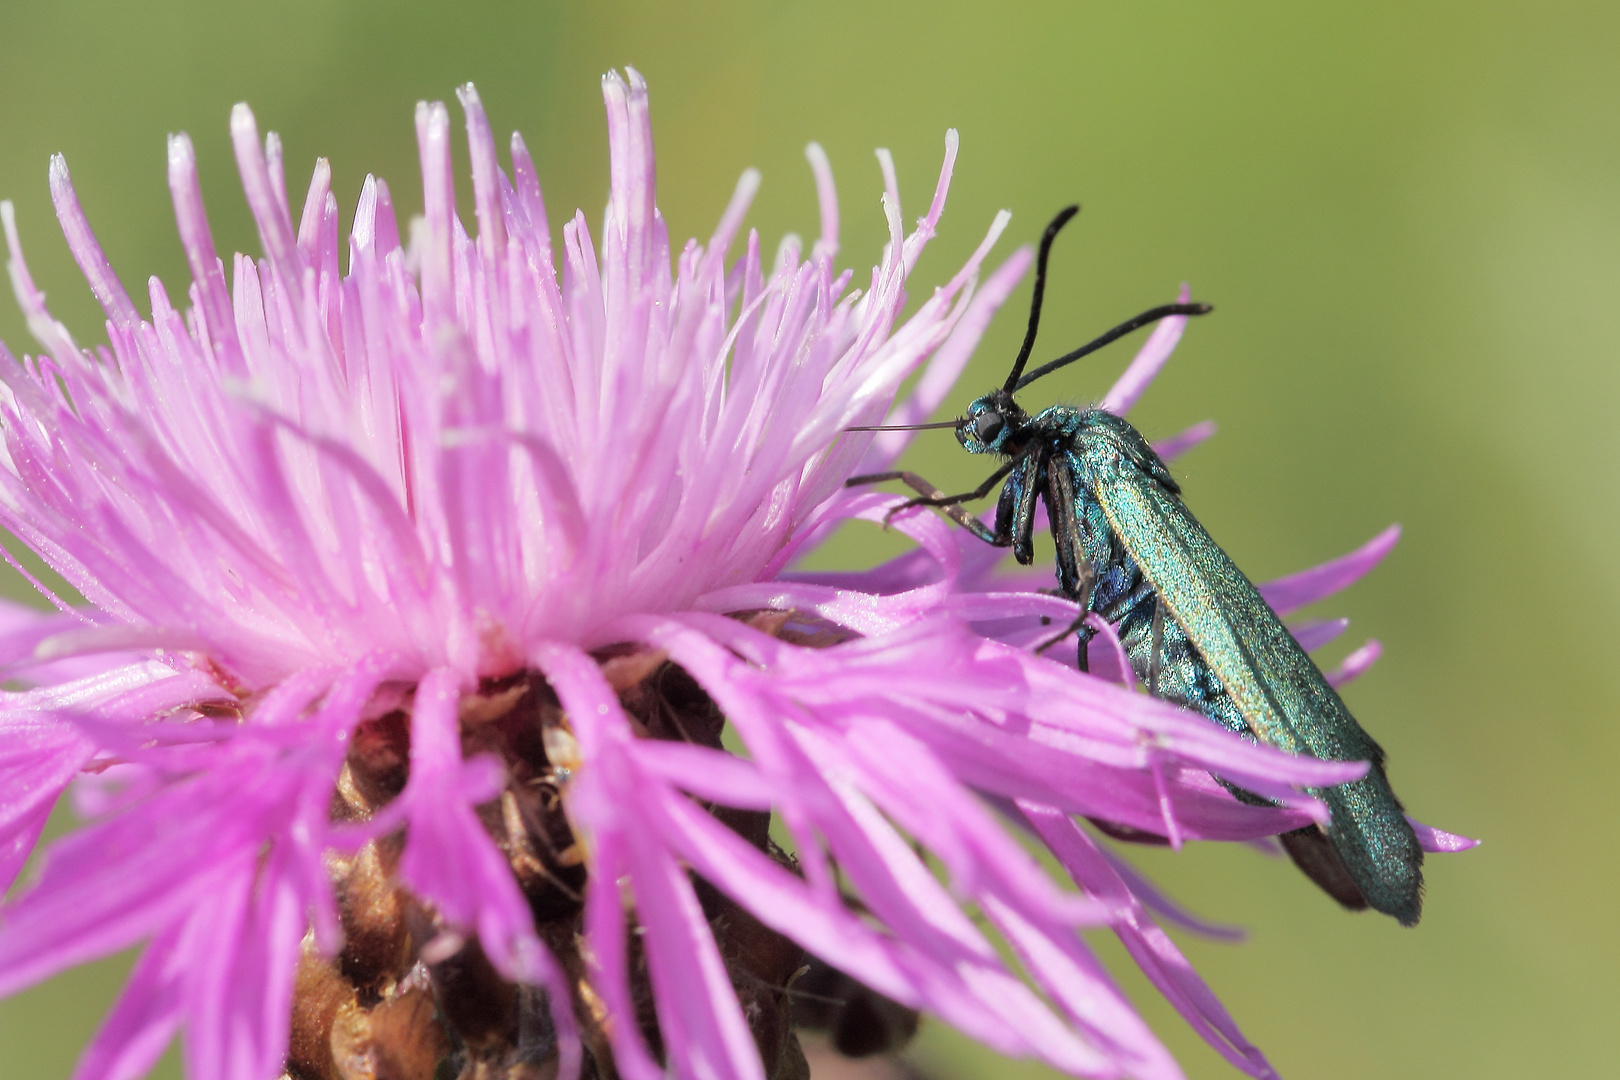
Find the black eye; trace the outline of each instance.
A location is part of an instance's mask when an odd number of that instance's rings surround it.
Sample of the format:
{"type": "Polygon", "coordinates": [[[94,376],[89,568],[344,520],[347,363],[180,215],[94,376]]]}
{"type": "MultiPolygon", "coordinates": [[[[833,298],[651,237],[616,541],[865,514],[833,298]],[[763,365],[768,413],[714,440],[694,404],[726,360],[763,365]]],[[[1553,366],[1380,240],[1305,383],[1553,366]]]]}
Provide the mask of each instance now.
{"type": "Polygon", "coordinates": [[[994,442],[1004,429],[1005,422],[1002,416],[996,412],[985,412],[975,417],[975,435],[979,441],[987,444],[994,442]]]}

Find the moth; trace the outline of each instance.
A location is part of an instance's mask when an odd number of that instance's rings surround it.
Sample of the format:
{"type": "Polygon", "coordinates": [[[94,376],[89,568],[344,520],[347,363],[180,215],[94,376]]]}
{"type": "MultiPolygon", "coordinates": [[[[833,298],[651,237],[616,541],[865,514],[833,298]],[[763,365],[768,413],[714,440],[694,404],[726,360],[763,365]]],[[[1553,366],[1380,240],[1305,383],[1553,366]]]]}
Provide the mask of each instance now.
{"type": "MultiPolygon", "coordinates": [[[[1171,315],[1206,315],[1209,305],[1182,302],[1153,308],[1026,375],[1038,328],[1049,252],[1057,233],[1079,210],[1073,205],[1056,215],[1042,237],[1027,335],[1004,385],[976,399],[958,420],[916,427],[951,427],[967,452],[999,457],[1003,464],[974,491],[949,496],[914,472],[896,471],[851,477],[849,486],[899,480],[920,494],[899,507],[933,506],[989,544],[1011,548],[1019,563],[1031,564],[1038,503],[1044,502],[1056,550],[1058,593],[1079,605],[1079,663],[1084,670],[1092,629],[1083,620],[1093,612],[1114,627],[1138,678],[1151,694],[1189,708],[1239,735],[1289,752],[1340,761],[1367,761],[1368,773],[1354,782],[1311,791],[1330,808],[1331,824],[1292,831],[1278,838],[1300,869],[1345,907],[1378,909],[1408,926],[1418,923],[1422,900],[1422,847],[1386,777],[1383,750],[1361,727],[1327,679],[1250,581],[1186,507],[1179,485],[1145,438],[1126,420],[1098,407],[1051,406],[1031,415],[1014,399],[1018,390],[1127,334],[1171,315]],[[1001,485],[993,527],[979,520],[963,504],[986,497],[1001,485]]],[[[1228,784],[1237,797],[1256,804],[1266,800],[1228,784]]]]}

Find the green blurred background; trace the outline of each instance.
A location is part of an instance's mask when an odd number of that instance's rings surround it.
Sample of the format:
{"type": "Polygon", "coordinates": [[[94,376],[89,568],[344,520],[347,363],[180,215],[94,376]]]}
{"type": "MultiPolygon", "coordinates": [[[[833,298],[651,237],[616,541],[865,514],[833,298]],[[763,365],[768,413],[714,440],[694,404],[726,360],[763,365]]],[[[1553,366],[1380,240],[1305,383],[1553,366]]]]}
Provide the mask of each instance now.
{"type": "MultiPolygon", "coordinates": [[[[818,230],[804,143],[819,139],[833,158],[845,214],[844,261],[866,272],[883,241],[874,146],[895,151],[908,221],[926,208],[947,126],[961,130],[962,153],[942,233],[918,269],[916,297],[951,274],[1000,206],[1016,213],[1003,256],[1072,199],[1087,207],[1055,256],[1043,351],[1053,352],[1169,295],[1183,279],[1221,310],[1197,324],[1135,418],[1153,436],[1214,416],[1222,433],[1179,465],[1193,508],[1244,568],[1262,580],[1338,554],[1398,520],[1405,538],[1385,567],[1323,612],[1355,618],[1342,651],[1374,634],[1389,651],[1349,700],[1389,753],[1396,787],[1421,819],[1486,840],[1473,854],[1430,858],[1428,906],[1419,930],[1341,912],[1286,865],[1235,848],[1146,853],[1140,861],[1198,911],[1252,928],[1245,946],[1184,940],[1189,955],[1286,1077],[1612,1077],[1620,1051],[1613,781],[1617,728],[1607,666],[1620,643],[1620,564],[1613,556],[1620,474],[1620,334],[1613,315],[1620,265],[1620,9],[1612,3],[1286,3],[474,5],[357,2],[132,4],[76,1],[0,8],[0,193],[13,199],[36,278],[82,341],[101,340],[100,317],[70,262],[48,207],[47,154],[62,150],[101,239],[131,291],[154,272],[178,289],[186,279],[164,180],[164,132],[193,134],[220,249],[257,250],[226,137],[230,104],[245,99],[286,140],[290,187],[324,153],[347,216],[367,170],[387,177],[403,211],[419,206],[411,106],[475,80],[497,127],[526,133],[556,221],[577,205],[597,222],[607,189],[598,75],[628,62],[651,80],[663,209],[676,238],[707,235],[742,168],[759,165],[766,179],[752,219],[771,251],[782,232],[818,230]]],[[[73,973],[0,1006],[0,1078],[64,1078],[120,978],[122,959],[73,973]]],[[[1041,1069],[994,1060],[935,1025],[913,1053],[943,1078],[1034,1077],[1041,1069]]],[[[1129,988],[1194,1077],[1235,1076],[1109,951],[1129,988]]],[[[1130,354],[1121,349],[1035,389],[1025,404],[1098,395],[1130,354]]],[[[1020,332],[1018,314],[995,326],[952,406],[1000,379],[1020,332]]],[[[978,480],[982,468],[937,434],[909,459],[948,486],[978,480]]],[[[11,304],[0,304],[0,335],[18,351],[34,348],[11,304]]],[[[876,530],[845,540],[836,557],[874,560],[876,530]]]]}

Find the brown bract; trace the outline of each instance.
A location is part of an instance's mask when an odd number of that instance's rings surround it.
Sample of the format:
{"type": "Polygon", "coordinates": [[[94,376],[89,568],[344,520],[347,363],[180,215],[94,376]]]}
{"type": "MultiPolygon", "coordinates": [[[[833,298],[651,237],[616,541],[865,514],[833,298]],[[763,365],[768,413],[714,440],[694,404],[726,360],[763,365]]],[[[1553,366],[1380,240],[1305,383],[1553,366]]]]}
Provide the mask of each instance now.
{"type": "MultiPolygon", "coordinates": [[[[296,986],[286,1080],[550,1080],[558,1071],[557,1037],[544,991],[504,981],[474,938],[449,925],[397,883],[396,870],[406,837],[398,833],[329,864],[345,935],[340,955],[324,959],[307,938],[296,986]]],[[[587,867],[562,801],[575,747],[556,695],[539,675],[527,672],[484,683],[460,705],[462,756],[493,755],[504,763],[508,782],[499,797],[477,808],[481,822],[504,854],[533,914],[537,933],[567,974],[584,1043],[583,1080],[614,1079],[606,1010],[591,983],[582,919],[587,867]]],[[[819,963],[706,882],[694,877],[694,887],[771,1080],[808,1080],[809,1068],[795,1029],[828,1030],[838,1051],[855,1056],[896,1049],[916,1030],[916,1015],[819,963]],[[808,976],[814,988],[797,989],[808,976]]],[[[725,718],[699,684],[659,652],[619,645],[594,654],[640,736],[720,748],[725,718]]],[[[357,729],[332,804],[334,820],[365,820],[400,794],[409,778],[409,699],[357,729]]],[[[707,806],[715,817],[781,865],[796,872],[795,860],[771,840],[769,813],[707,806]]],[[[637,1024],[656,1057],[663,1054],[645,958],[633,933],[629,958],[637,1024]]],[[[802,644],[829,645],[844,635],[789,625],[783,612],[740,616],[758,628],[802,644]]]]}

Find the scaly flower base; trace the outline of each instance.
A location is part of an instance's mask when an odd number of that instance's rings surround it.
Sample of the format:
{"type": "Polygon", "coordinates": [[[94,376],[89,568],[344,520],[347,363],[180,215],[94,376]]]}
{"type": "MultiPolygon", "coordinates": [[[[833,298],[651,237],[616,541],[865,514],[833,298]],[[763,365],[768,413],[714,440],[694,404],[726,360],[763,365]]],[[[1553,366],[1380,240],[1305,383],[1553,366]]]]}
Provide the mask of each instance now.
{"type": "MultiPolygon", "coordinates": [[[[398,883],[404,836],[395,833],[368,842],[351,858],[329,857],[344,933],[344,947],[336,957],[322,957],[312,938],[304,944],[294,996],[287,1080],[430,1080],[443,1075],[480,1080],[548,1080],[557,1073],[559,1043],[545,991],[505,981],[474,938],[467,938],[398,883]]],[[[564,797],[578,754],[559,700],[541,675],[528,672],[485,682],[459,705],[462,756],[490,755],[501,761],[508,782],[498,796],[477,808],[480,822],[504,855],[533,915],[536,932],[567,974],[585,1053],[584,1080],[616,1077],[602,998],[593,988],[583,921],[586,855],[568,820],[564,797]]],[[[894,1048],[915,1031],[917,1014],[857,984],[755,919],[748,911],[699,878],[694,888],[770,1080],[805,1080],[810,1075],[794,1029],[828,1029],[838,1050],[854,1057],[894,1048]]],[[[684,742],[719,751],[725,718],[695,680],[657,651],[622,646],[594,654],[641,738],[684,742]]],[[[408,784],[410,705],[406,703],[360,725],[353,737],[332,806],[333,822],[372,822],[408,784]]],[[[709,805],[709,813],[780,865],[796,872],[796,861],[771,840],[769,813],[709,805]]],[[[651,985],[641,951],[632,946],[631,979],[640,1033],[656,1054],[661,1050],[651,985]]],[[[783,613],[757,613],[744,621],[806,645],[817,637],[789,630],[783,613]]]]}

